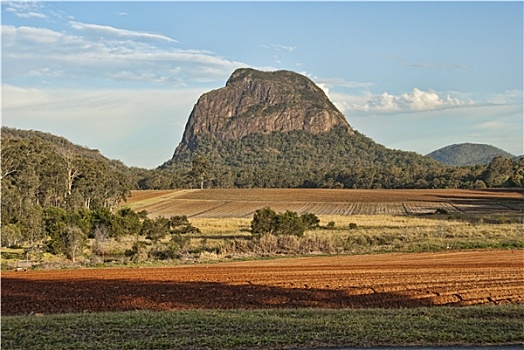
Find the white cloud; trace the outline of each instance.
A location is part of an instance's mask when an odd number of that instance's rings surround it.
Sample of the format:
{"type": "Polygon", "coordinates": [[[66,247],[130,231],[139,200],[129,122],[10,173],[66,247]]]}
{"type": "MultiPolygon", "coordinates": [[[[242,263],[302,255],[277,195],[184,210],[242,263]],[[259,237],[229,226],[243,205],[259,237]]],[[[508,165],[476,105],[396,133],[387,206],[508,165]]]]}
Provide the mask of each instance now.
{"type": "Polygon", "coordinates": [[[381,114],[407,112],[428,111],[461,107],[473,104],[473,101],[460,99],[449,94],[442,94],[432,90],[426,91],[415,88],[410,92],[399,95],[393,95],[386,92],[379,95],[373,95],[368,92],[362,95],[358,96],[343,94],[333,94],[334,103],[343,111],[349,113],[354,112],[376,113],[381,114]]]}
{"type": "Polygon", "coordinates": [[[297,48],[293,46],[289,46],[277,44],[271,44],[270,46],[275,49],[278,50],[282,50],[286,51],[290,53],[292,52],[297,48]]]}
{"type": "Polygon", "coordinates": [[[146,39],[161,40],[174,43],[178,43],[178,41],[163,35],[159,34],[126,30],[102,25],[93,24],[89,24],[78,22],[70,21],[70,24],[73,29],[80,31],[89,31],[94,32],[101,35],[106,35],[116,37],[120,37],[140,39],[146,39]]]}
{"type": "Polygon", "coordinates": [[[28,12],[24,13],[16,13],[16,15],[20,18],[46,18],[48,17],[44,14],[35,12],[28,12]]]}
{"type": "Polygon", "coordinates": [[[8,25],[2,25],[2,32],[3,50],[8,50],[19,45],[22,47],[28,43],[41,44],[49,44],[56,43],[59,39],[63,37],[63,34],[48,29],[22,26],[20,27],[16,27],[8,25]]]}
{"type": "MultiPolygon", "coordinates": [[[[244,63],[226,59],[208,51],[163,47],[155,45],[155,41],[138,39],[160,39],[164,42],[172,39],[154,34],[131,32],[110,27],[104,27],[99,29],[107,33],[108,37],[98,38],[55,31],[45,28],[2,26],[4,78],[7,83],[12,77],[54,78],[60,77],[74,84],[82,78],[84,84],[95,81],[125,81],[126,75],[133,82],[172,84],[176,86],[183,84],[184,80],[194,79],[200,81],[225,80],[236,68],[248,66],[244,63]]],[[[84,24],[83,28],[94,28],[84,24]]]]}
{"type": "Polygon", "coordinates": [[[506,91],[503,93],[495,94],[491,95],[488,101],[488,103],[497,104],[518,104],[522,105],[524,92],[521,90],[516,89],[514,90],[510,90],[506,91]]]}
{"type": "Polygon", "coordinates": [[[350,88],[367,88],[371,87],[375,85],[374,83],[366,82],[349,81],[342,78],[323,78],[316,77],[312,78],[318,83],[320,83],[324,84],[328,86],[350,88]]]}
{"type": "Polygon", "coordinates": [[[2,2],[2,5],[5,6],[5,11],[15,14],[18,18],[38,18],[43,19],[48,18],[46,15],[39,11],[42,7],[40,2],[34,1],[8,1],[6,2],[2,2]]]}
{"type": "Polygon", "coordinates": [[[261,47],[268,49],[273,49],[277,51],[286,51],[290,53],[292,53],[296,48],[297,47],[287,45],[275,44],[266,45],[262,44],[261,47]]]}

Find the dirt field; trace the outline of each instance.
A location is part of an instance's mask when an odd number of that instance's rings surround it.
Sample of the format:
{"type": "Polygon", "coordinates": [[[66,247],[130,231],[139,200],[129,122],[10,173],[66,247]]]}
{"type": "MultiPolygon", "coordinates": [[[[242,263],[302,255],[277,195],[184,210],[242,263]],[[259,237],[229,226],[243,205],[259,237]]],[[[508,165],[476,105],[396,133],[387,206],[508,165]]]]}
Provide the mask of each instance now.
{"type": "Polygon", "coordinates": [[[125,204],[136,211],[147,210],[151,217],[161,216],[184,215],[191,217],[213,218],[234,217],[251,217],[256,210],[266,206],[270,207],[278,212],[289,210],[295,211],[300,214],[308,212],[318,215],[404,215],[433,213],[438,209],[443,209],[449,213],[486,214],[495,214],[518,213],[524,211],[524,199],[522,191],[514,190],[371,190],[296,189],[211,189],[203,190],[135,191],[125,204]]]}
{"type": "Polygon", "coordinates": [[[490,303],[524,303],[524,250],[485,250],[481,251],[353,256],[314,257],[159,268],[92,269],[12,272],[2,272],[1,315],[134,310],[139,309],[161,310],[182,309],[232,309],[297,308],[310,307],[337,308],[404,307],[443,305],[457,306],[490,303]]]}

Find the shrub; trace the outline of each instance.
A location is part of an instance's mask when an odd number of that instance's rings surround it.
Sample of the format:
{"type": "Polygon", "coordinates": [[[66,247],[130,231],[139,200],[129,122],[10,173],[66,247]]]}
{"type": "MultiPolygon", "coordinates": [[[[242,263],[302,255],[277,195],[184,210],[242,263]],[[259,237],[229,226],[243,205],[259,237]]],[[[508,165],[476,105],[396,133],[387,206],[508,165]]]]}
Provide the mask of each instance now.
{"type": "Polygon", "coordinates": [[[148,248],[146,243],[138,241],[133,244],[133,245],[131,249],[126,251],[126,256],[130,256],[132,261],[135,262],[140,262],[147,261],[148,259],[148,248]]]}
{"type": "Polygon", "coordinates": [[[14,247],[19,245],[23,240],[23,236],[19,224],[8,224],[2,227],[1,245],[4,247],[14,247]]]}
{"type": "Polygon", "coordinates": [[[355,223],[351,222],[349,225],[349,229],[357,229],[358,227],[359,226],[355,223]]]}
{"type": "Polygon", "coordinates": [[[252,234],[258,236],[269,233],[274,233],[275,229],[277,213],[268,207],[266,207],[256,211],[251,222],[251,230],[252,234]]]}
{"type": "Polygon", "coordinates": [[[294,235],[298,237],[302,237],[305,231],[303,222],[296,212],[288,211],[284,213],[277,215],[276,222],[275,230],[274,230],[277,235],[294,235]]]}
{"type": "Polygon", "coordinates": [[[199,229],[191,224],[188,220],[187,216],[183,215],[184,216],[176,216],[170,217],[169,222],[169,228],[171,233],[187,234],[188,233],[201,233],[200,229],[199,229]]]}
{"type": "Polygon", "coordinates": [[[278,214],[268,207],[266,207],[256,211],[251,222],[251,234],[258,236],[265,234],[286,235],[294,235],[300,237],[302,237],[306,228],[311,228],[317,225],[320,220],[313,214],[305,214],[300,217],[296,212],[288,211],[278,214]]]}
{"type": "Polygon", "coordinates": [[[300,217],[304,226],[305,230],[317,228],[319,227],[320,220],[315,214],[311,213],[305,213],[300,217]]]}
{"type": "Polygon", "coordinates": [[[170,224],[169,220],[163,217],[159,217],[153,220],[146,218],[142,224],[141,231],[140,229],[140,234],[146,236],[147,239],[150,239],[156,242],[164,238],[170,232],[169,228],[170,224]]]}
{"type": "Polygon", "coordinates": [[[77,254],[81,252],[86,242],[87,237],[81,229],[75,226],[67,226],[62,234],[62,238],[64,246],[64,252],[71,261],[75,262],[77,254]]]}
{"type": "Polygon", "coordinates": [[[104,246],[106,241],[109,236],[109,229],[104,225],[100,224],[96,224],[94,229],[93,232],[94,240],[92,248],[93,253],[98,256],[103,256],[105,252],[105,248],[104,246]]]}

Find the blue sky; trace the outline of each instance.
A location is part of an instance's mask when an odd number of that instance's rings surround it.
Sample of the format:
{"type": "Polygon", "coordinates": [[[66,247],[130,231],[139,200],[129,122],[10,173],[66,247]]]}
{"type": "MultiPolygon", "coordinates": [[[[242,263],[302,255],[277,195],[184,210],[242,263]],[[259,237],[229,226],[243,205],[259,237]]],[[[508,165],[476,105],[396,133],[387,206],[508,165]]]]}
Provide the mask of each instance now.
{"type": "Polygon", "coordinates": [[[306,75],[323,88],[355,129],[388,147],[426,154],[447,145],[466,142],[490,144],[515,154],[523,154],[523,2],[159,2],[60,2],[2,1],[2,125],[45,131],[64,136],[75,143],[100,150],[107,157],[121,160],[127,165],[154,168],[170,158],[179,142],[192,107],[202,93],[222,87],[231,73],[240,66],[265,70],[291,70],[306,75]]]}

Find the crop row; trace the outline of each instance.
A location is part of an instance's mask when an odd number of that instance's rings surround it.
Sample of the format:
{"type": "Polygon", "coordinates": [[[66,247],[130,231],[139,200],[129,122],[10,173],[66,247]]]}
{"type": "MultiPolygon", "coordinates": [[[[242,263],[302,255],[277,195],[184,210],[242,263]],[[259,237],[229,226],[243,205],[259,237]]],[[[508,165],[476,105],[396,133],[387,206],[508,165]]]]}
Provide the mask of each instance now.
{"type": "Polygon", "coordinates": [[[256,210],[265,207],[269,207],[278,212],[283,212],[287,210],[294,211],[300,214],[307,213],[313,213],[317,215],[338,215],[342,216],[357,215],[417,215],[432,214],[438,212],[451,214],[456,213],[487,214],[509,212],[508,208],[497,204],[455,204],[444,202],[415,202],[393,203],[318,203],[267,201],[235,201],[231,202],[219,201],[169,199],[159,203],[134,208],[138,210],[146,209],[151,217],[161,216],[184,215],[189,217],[210,218],[220,218],[233,217],[244,218],[251,217],[256,210]]]}

